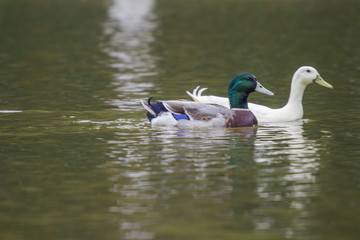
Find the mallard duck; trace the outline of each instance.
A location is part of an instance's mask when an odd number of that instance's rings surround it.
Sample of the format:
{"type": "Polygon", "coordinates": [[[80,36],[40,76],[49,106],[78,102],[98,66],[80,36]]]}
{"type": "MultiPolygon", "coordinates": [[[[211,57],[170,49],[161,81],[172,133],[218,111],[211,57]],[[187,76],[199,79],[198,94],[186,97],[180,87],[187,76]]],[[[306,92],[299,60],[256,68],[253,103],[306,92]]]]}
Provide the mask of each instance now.
{"type": "Polygon", "coordinates": [[[147,115],[152,125],[171,125],[178,124],[185,121],[188,122],[201,123],[205,122],[206,126],[229,127],[245,127],[257,125],[257,120],[253,113],[248,108],[248,104],[247,100],[250,93],[256,91],[269,95],[274,95],[274,94],[262,86],[254,75],[247,73],[243,73],[236,76],[230,83],[228,89],[228,96],[230,105],[230,109],[226,107],[216,104],[211,104],[180,100],[167,101],[163,101],[152,103],[150,102],[151,98],[147,100],[141,100],[143,106],[148,111],[147,115]]]}
{"type": "MultiPolygon", "coordinates": [[[[302,100],[304,91],[308,84],[315,83],[328,88],[333,88],[333,86],[326,82],[320,75],[316,69],[310,66],[302,66],[295,72],[292,79],[291,86],[290,95],[287,103],[283,108],[273,109],[262,105],[251,103],[248,104],[249,109],[254,113],[259,122],[282,122],[291,121],[303,118],[303,111],[302,100]]],[[[229,102],[227,98],[214,96],[203,96],[202,93],[206,88],[199,89],[198,87],[191,93],[187,91],[187,93],[195,102],[213,103],[221,105],[230,108],[229,102]]]]}

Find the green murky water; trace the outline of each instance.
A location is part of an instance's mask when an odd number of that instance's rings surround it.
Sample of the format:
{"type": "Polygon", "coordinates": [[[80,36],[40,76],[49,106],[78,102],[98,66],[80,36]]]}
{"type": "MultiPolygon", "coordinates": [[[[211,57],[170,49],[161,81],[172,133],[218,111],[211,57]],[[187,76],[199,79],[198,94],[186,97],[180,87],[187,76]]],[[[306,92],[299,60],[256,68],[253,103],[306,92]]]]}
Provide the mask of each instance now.
{"type": "Polygon", "coordinates": [[[0,239],[194,239],[247,239],[305,239],[360,239],[360,120],[359,116],[360,70],[360,32],[359,3],[355,1],[303,1],[171,0],[52,0],[2,0],[0,6],[0,239]],[[207,93],[226,96],[228,82],[233,76],[244,71],[254,73],[266,88],[276,93],[274,97],[252,94],[250,101],[276,107],[282,106],[287,101],[292,73],[301,65],[315,66],[326,81],[334,86],[333,90],[314,85],[309,86],[304,95],[304,120],[283,124],[265,124],[256,128],[234,129],[203,129],[151,128],[138,99],[153,96],[160,99],[188,98],[185,92],[199,85],[210,88],[207,93]]]}

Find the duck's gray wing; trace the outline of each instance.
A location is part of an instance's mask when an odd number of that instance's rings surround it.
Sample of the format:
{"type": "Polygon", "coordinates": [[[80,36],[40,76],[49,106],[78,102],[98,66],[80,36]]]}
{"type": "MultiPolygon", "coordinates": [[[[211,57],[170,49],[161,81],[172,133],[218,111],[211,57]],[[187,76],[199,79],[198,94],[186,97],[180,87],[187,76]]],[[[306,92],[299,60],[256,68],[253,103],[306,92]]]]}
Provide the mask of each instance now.
{"type": "Polygon", "coordinates": [[[224,118],[228,118],[231,117],[232,113],[229,109],[220,105],[214,104],[210,104],[197,102],[185,101],[163,101],[164,106],[171,112],[177,114],[185,114],[189,116],[191,120],[195,120],[208,121],[216,117],[219,117],[219,114],[223,116],[224,118]]]}

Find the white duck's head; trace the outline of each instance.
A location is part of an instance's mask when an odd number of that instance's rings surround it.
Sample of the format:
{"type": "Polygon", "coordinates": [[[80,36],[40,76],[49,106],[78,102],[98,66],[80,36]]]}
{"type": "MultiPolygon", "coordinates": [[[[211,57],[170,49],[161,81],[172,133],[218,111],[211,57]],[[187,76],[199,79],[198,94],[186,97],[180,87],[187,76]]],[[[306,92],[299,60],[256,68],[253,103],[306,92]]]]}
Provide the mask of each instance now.
{"type": "Polygon", "coordinates": [[[304,84],[306,86],[314,82],[322,86],[329,88],[333,88],[333,86],[328,83],[323,79],[322,78],[316,69],[310,66],[302,66],[294,73],[293,78],[293,82],[296,82],[304,84]]]}

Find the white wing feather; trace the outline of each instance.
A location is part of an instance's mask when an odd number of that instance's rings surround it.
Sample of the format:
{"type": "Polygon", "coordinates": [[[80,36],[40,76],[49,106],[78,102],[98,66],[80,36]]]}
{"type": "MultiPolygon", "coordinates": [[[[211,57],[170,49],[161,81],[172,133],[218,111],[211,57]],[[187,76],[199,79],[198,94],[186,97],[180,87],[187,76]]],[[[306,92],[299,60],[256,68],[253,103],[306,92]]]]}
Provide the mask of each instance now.
{"type": "Polygon", "coordinates": [[[200,102],[207,103],[216,104],[224,106],[228,108],[230,108],[230,106],[228,98],[224,97],[213,96],[213,95],[202,96],[202,93],[208,88],[201,88],[200,90],[198,85],[193,91],[191,94],[189,91],[186,91],[187,94],[196,102],[200,102]]]}

